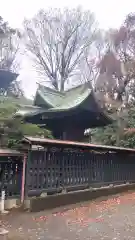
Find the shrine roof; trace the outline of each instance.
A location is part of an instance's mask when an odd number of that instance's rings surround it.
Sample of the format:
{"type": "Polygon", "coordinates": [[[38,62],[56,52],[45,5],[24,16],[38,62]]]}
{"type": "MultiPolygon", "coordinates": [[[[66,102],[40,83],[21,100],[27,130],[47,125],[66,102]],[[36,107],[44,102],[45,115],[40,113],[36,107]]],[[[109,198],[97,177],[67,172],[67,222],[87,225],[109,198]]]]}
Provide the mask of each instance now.
{"type": "Polygon", "coordinates": [[[88,98],[92,91],[88,86],[84,85],[82,85],[64,92],[59,92],[53,89],[46,87],[42,85],[39,85],[34,101],[32,106],[23,106],[16,114],[16,115],[20,115],[19,114],[23,116],[32,115],[38,114],[46,112],[52,112],[67,111],[74,108],[78,107],[80,105],[88,98]]]}
{"type": "Polygon", "coordinates": [[[88,97],[92,90],[89,88],[87,84],[85,84],[68,90],[63,92],[56,91],[56,90],[46,87],[42,85],[39,85],[34,101],[34,105],[37,106],[45,106],[49,108],[64,109],[71,108],[79,104],[84,101],[84,99],[88,97]]]}
{"type": "Polygon", "coordinates": [[[110,124],[112,121],[103,110],[100,106],[89,84],[87,83],[68,90],[63,92],[60,92],[50,88],[40,85],[39,86],[37,90],[35,98],[32,106],[25,106],[21,107],[17,113],[15,115],[23,118],[26,119],[31,118],[30,122],[32,122],[33,116],[35,119],[35,117],[39,118],[39,121],[35,120],[37,125],[42,120],[40,119],[47,121],[46,123],[48,123],[49,119],[52,119],[59,118],[63,119],[64,115],[67,116],[71,115],[73,117],[76,111],[77,112],[84,113],[84,114],[89,112],[89,117],[85,121],[89,122],[89,119],[94,119],[91,121],[98,121],[97,125],[103,125],[110,124]],[[99,124],[99,122],[104,122],[104,124],[99,124]]]}

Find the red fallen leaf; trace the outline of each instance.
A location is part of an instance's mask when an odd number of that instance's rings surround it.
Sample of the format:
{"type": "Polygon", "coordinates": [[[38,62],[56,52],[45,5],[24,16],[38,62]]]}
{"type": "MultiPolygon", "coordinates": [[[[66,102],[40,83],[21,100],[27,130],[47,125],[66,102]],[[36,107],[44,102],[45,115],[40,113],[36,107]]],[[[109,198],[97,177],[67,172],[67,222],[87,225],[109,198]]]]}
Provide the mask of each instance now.
{"type": "Polygon", "coordinates": [[[68,224],[78,224],[82,226],[83,227],[85,227],[89,225],[89,223],[94,222],[101,222],[105,220],[102,218],[94,218],[96,219],[92,218],[84,218],[86,219],[81,219],[69,221],[68,224]]]}
{"type": "Polygon", "coordinates": [[[53,214],[54,217],[59,216],[64,216],[66,214],[63,212],[58,212],[53,214]]]}
{"type": "MultiPolygon", "coordinates": [[[[60,216],[68,218],[69,217],[73,219],[70,221],[68,221],[68,224],[76,223],[80,224],[87,225],[87,222],[95,221],[96,222],[100,222],[104,220],[102,219],[92,219],[86,220],[87,213],[88,214],[90,214],[92,210],[96,209],[96,211],[102,212],[108,209],[113,210],[115,210],[115,205],[121,204],[125,204],[131,201],[135,200],[135,193],[131,193],[133,194],[127,194],[123,196],[118,197],[106,200],[106,201],[99,202],[98,205],[96,201],[89,204],[89,206],[82,206],[78,208],[75,208],[62,212],[55,213],[49,216],[49,217],[54,216],[60,216]]],[[[46,216],[41,216],[40,220],[46,220],[46,216]]],[[[34,218],[33,220],[35,220],[34,218]]]]}
{"type": "Polygon", "coordinates": [[[96,222],[103,222],[105,220],[102,218],[96,218],[96,222]]]}
{"type": "Polygon", "coordinates": [[[41,216],[38,218],[33,218],[34,221],[43,221],[47,220],[47,217],[45,216],[41,216]]]}
{"type": "Polygon", "coordinates": [[[58,214],[53,214],[54,217],[58,216],[56,215],[58,214]]]}

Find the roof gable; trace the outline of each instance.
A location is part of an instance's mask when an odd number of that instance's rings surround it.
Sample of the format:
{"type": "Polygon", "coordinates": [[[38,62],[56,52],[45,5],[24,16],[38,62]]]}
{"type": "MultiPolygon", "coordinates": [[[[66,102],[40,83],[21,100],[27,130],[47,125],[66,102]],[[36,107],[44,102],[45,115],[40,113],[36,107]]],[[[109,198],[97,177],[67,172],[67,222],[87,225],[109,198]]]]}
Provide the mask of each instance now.
{"type": "Polygon", "coordinates": [[[34,103],[35,106],[41,106],[47,109],[52,108],[59,108],[63,109],[70,108],[74,107],[74,106],[79,104],[84,101],[84,99],[88,97],[88,96],[91,92],[91,90],[88,86],[87,84],[84,84],[68,90],[63,92],[60,92],[50,88],[46,87],[42,85],[39,85],[35,98],[34,103]]]}

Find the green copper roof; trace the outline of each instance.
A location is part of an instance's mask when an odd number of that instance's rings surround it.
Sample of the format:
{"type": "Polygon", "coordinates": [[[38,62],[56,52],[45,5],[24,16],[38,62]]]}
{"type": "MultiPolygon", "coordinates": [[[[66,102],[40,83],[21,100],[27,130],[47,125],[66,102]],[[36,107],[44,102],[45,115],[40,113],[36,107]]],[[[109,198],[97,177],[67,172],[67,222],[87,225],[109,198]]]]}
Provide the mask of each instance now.
{"type": "Polygon", "coordinates": [[[44,87],[45,86],[40,85],[38,89],[34,100],[34,105],[36,106],[25,106],[16,113],[16,115],[26,116],[31,115],[33,115],[45,112],[51,112],[64,111],[75,108],[81,104],[89,96],[91,92],[91,89],[87,87],[89,86],[83,85],[61,93],[52,89],[44,87]]]}
{"type": "Polygon", "coordinates": [[[37,106],[43,106],[43,104],[45,108],[54,108],[60,104],[60,101],[61,103],[64,97],[64,94],[50,88],[48,88],[42,85],[38,85],[40,86],[38,87],[34,101],[34,105],[37,106]]]}
{"type": "Polygon", "coordinates": [[[61,125],[67,124],[65,123],[67,122],[62,120],[66,115],[66,119],[70,125],[73,121],[70,119],[74,119],[74,124],[76,122],[82,126],[82,124],[89,126],[87,127],[105,125],[111,123],[111,121],[102,111],[95,98],[94,94],[92,90],[87,83],[82,85],[64,92],[59,92],[41,85],[38,87],[34,101],[32,106],[25,106],[20,108],[16,115],[22,117],[27,121],[32,122],[39,124],[44,123],[51,128],[53,123],[57,128],[57,124],[55,120],[61,119],[61,125]]]}
{"type": "Polygon", "coordinates": [[[45,106],[49,108],[58,108],[65,109],[74,107],[74,106],[79,104],[90,94],[91,90],[88,86],[84,85],[82,85],[64,92],[59,92],[50,88],[44,87],[46,86],[39,85],[39,87],[37,91],[36,96],[34,100],[34,105],[37,106],[45,106]]]}

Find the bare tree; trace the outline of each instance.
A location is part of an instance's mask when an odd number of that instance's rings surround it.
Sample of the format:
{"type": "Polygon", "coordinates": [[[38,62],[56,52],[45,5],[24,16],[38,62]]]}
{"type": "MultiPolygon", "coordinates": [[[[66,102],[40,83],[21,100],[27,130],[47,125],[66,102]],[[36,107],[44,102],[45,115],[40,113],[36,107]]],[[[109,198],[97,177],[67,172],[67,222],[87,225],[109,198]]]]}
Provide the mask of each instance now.
{"type": "Polygon", "coordinates": [[[24,25],[24,30],[25,46],[33,60],[35,69],[43,74],[46,81],[50,81],[53,87],[58,90],[63,91],[65,86],[66,82],[78,77],[78,74],[80,77],[80,64],[85,62],[85,53],[91,48],[93,48],[97,33],[97,25],[95,21],[94,15],[90,12],[83,11],[79,8],[71,10],[67,9],[63,10],[57,9],[50,9],[47,11],[41,10],[32,20],[25,20],[24,25]]]}
{"type": "Polygon", "coordinates": [[[129,14],[119,29],[112,29],[108,32],[107,37],[108,46],[108,50],[101,62],[100,65],[101,72],[103,73],[103,72],[110,77],[111,77],[113,85],[113,93],[116,92],[117,94],[117,99],[121,101],[122,101],[123,95],[125,95],[126,100],[129,101],[129,96],[133,95],[133,89],[135,85],[135,14],[129,14]]]}
{"type": "Polygon", "coordinates": [[[80,71],[81,75],[80,77],[83,83],[84,82],[90,82],[90,83],[92,86],[93,90],[96,90],[97,81],[100,73],[100,69],[99,64],[101,62],[103,55],[104,57],[106,47],[104,39],[104,35],[102,31],[100,30],[96,32],[95,39],[91,47],[86,49],[84,53],[84,57],[83,61],[80,62],[80,71]]]}

